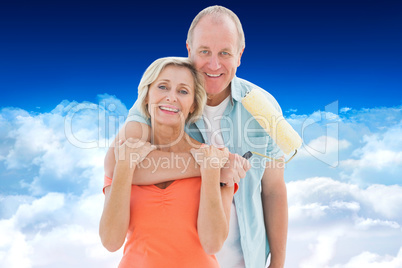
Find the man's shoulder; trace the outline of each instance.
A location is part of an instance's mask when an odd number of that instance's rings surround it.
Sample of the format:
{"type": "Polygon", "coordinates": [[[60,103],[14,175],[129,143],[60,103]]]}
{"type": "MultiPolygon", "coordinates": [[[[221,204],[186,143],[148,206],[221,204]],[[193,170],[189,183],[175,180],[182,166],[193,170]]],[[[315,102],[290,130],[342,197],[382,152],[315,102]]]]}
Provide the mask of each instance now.
{"type": "Polygon", "coordinates": [[[232,82],[233,82],[232,89],[232,94],[235,99],[241,102],[241,100],[246,94],[252,90],[257,90],[263,93],[265,96],[273,105],[278,111],[282,112],[281,108],[279,104],[273,95],[266,90],[249,81],[235,76],[232,82]]]}
{"type": "Polygon", "coordinates": [[[232,81],[232,93],[234,93],[238,95],[238,97],[242,97],[241,98],[245,96],[247,92],[251,91],[253,88],[257,88],[261,90],[263,90],[263,89],[247,80],[235,76],[232,81]]]}

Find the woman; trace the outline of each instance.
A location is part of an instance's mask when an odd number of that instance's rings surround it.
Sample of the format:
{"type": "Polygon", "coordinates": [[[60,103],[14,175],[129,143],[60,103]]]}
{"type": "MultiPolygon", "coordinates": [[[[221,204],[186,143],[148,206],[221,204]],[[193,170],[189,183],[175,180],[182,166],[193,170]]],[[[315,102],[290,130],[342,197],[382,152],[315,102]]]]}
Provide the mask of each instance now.
{"type": "Polygon", "coordinates": [[[139,85],[139,98],[142,104],[141,112],[151,120],[152,132],[152,143],[129,139],[115,147],[116,164],[112,179],[105,176],[104,192],[105,196],[105,203],[100,225],[100,234],[103,245],[110,251],[116,251],[125,243],[124,254],[119,267],[203,267],[219,267],[214,255],[222,246],[228,234],[229,226],[230,208],[234,192],[234,187],[220,187],[220,168],[227,162],[228,153],[227,149],[221,150],[214,147],[204,146],[184,133],[185,122],[191,122],[201,115],[206,101],[206,95],[199,75],[187,58],[159,58],[147,68],[139,85]],[[156,148],[174,153],[191,152],[196,162],[200,165],[201,177],[175,180],[148,186],[131,185],[134,171],[149,152],[156,148]]]}

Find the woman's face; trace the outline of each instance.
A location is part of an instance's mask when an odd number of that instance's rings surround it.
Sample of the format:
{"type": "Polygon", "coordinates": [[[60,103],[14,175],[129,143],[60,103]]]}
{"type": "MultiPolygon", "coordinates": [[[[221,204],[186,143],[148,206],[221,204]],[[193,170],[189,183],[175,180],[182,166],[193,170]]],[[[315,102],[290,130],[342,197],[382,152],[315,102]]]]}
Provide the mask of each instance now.
{"type": "Polygon", "coordinates": [[[172,65],[167,65],[162,71],[154,82],[150,85],[147,98],[148,110],[151,116],[153,122],[165,125],[180,126],[184,126],[185,121],[189,114],[194,111],[194,79],[190,71],[186,68],[172,65]]]}

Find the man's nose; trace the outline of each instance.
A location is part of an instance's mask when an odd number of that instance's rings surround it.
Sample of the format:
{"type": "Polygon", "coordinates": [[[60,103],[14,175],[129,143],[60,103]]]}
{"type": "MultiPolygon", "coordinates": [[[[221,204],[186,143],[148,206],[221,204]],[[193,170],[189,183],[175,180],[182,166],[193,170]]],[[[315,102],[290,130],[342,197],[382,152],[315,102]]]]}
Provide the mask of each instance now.
{"type": "Polygon", "coordinates": [[[209,68],[212,70],[218,70],[221,66],[219,59],[217,55],[214,55],[210,57],[209,64],[209,68]]]}

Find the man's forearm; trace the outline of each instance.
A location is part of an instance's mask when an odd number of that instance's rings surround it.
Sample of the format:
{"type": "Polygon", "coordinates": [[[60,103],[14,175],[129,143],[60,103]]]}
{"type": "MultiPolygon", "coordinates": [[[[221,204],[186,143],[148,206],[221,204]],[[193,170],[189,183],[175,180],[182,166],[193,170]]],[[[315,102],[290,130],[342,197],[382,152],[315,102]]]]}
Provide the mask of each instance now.
{"type": "Polygon", "coordinates": [[[286,252],[286,247],[288,224],[288,210],[286,185],[284,179],[284,166],[282,161],[274,161],[268,162],[262,179],[262,197],[265,225],[271,252],[271,260],[269,268],[282,268],[284,267],[286,252]]]}
{"type": "MultiPolygon", "coordinates": [[[[137,166],[133,175],[133,180],[132,184],[139,185],[149,185],[173,180],[200,176],[200,172],[199,167],[190,153],[172,153],[155,150],[148,154],[148,156],[141,162],[137,166]]],[[[116,163],[114,154],[113,147],[110,147],[105,158],[105,175],[110,178],[113,178],[114,167],[116,163]]]]}
{"type": "MultiPolygon", "coordinates": [[[[199,166],[196,163],[190,153],[186,153],[172,154],[167,152],[157,151],[152,151],[143,161],[139,163],[133,176],[133,184],[140,185],[149,185],[173,180],[200,176],[199,166]]],[[[130,121],[125,124],[119,132],[112,145],[108,150],[104,160],[104,165],[105,175],[110,178],[113,178],[113,174],[116,162],[114,151],[114,145],[120,140],[125,140],[131,137],[132,138],[140,139],[146,141],[150,141],[150,127],[144,124],[138,122],[130,121]]]]}
{"type": "Polygon", "coordinates": [[[271,259],[270,268],[279,267],[284,267],[286,252],[286,247],[288,224],[288,209],[286,189],[287,188],[279,190],[278,188],[275,194],[262,195],[264,207],[264,215],[266,227],[267,234],[270,247],[271,255],[271,259]]]}

